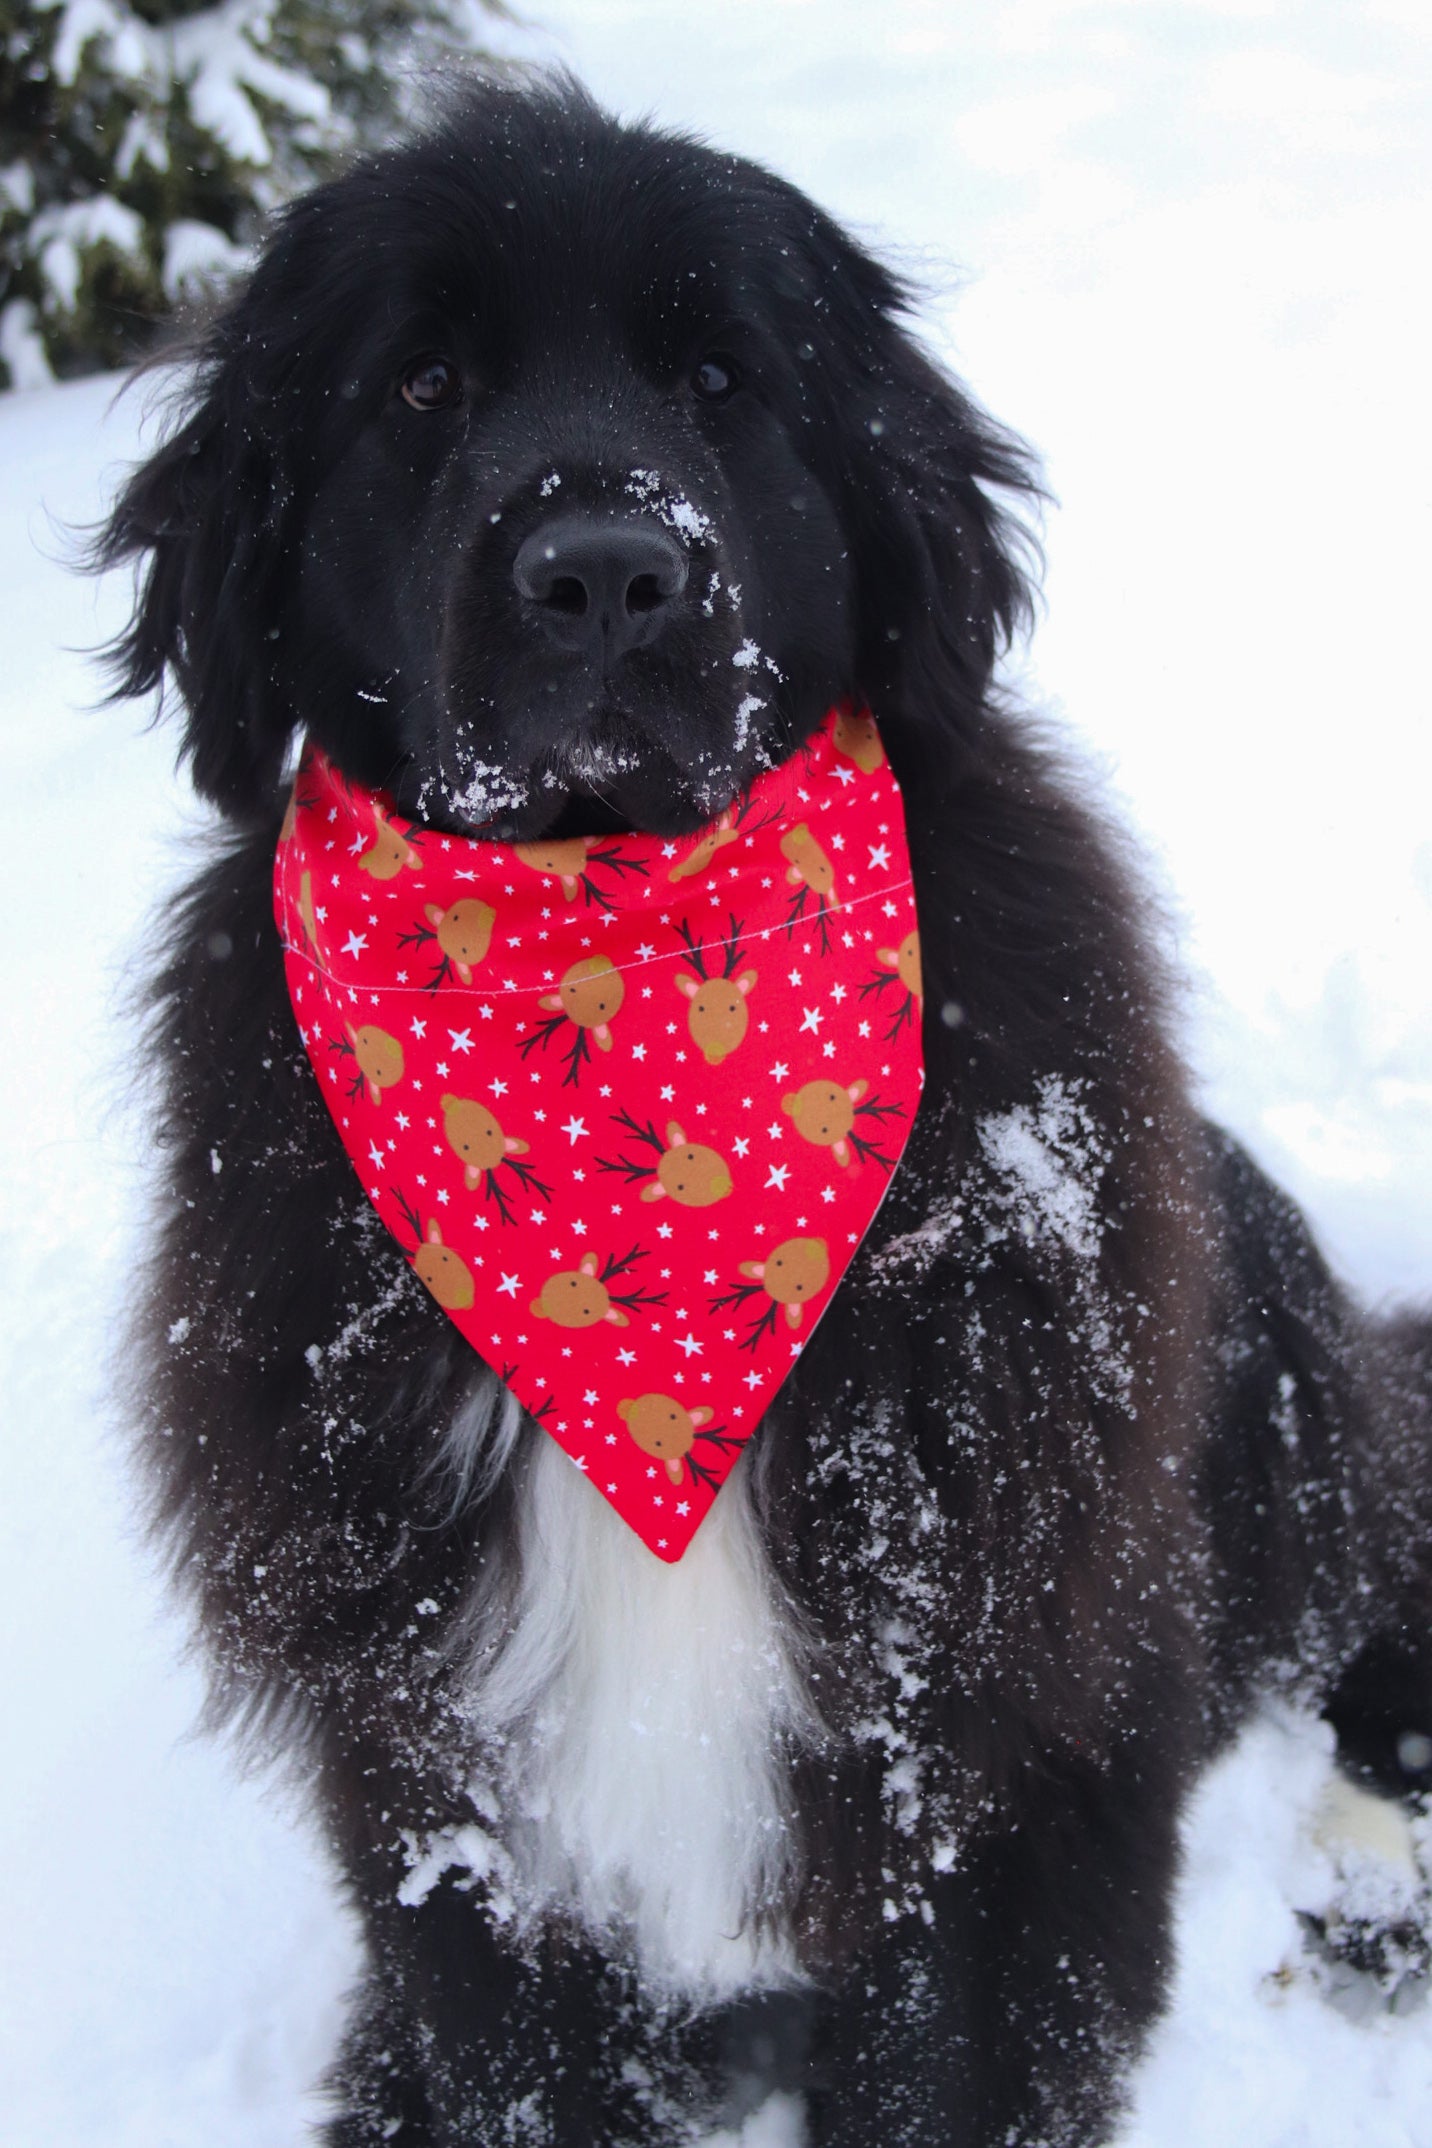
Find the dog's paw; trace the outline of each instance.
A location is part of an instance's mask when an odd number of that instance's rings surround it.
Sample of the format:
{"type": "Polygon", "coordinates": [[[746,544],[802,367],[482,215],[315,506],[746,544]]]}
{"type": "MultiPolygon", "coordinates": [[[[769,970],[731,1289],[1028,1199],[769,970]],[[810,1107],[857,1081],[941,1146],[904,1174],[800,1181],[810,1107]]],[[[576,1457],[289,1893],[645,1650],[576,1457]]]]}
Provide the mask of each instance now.
{"type": "Polygon", "coordinates": [[[1328,1781],[1312,1819],[1303,1903],[1297,1909],[1308,1966],[1328,2001],[1349,2018],[1362,2021],[1383,2010],[1403,2014],[1425,2003],[1432,1977],[1432,1814],[1369,1791],[1336,1774],[1328,1781]]]}

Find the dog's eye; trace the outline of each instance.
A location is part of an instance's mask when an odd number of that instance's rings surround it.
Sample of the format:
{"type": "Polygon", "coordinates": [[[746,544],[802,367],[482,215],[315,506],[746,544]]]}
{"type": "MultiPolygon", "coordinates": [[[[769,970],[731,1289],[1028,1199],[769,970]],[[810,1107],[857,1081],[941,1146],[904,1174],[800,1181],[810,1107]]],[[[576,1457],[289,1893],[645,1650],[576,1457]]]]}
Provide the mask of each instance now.
{"type": "Polygon", "coordinates": [[[691,377],[691,385],[694,392],[704,400],[718,402],[727,399],[739,384],[739,377],[734,363],[728,357],[712,355],[704,359],[696,366],[691,377]]]}
{"type": "Polygon", "coordinates": [[[427,356],[411,369],[400,385],[402,398],[414,410],[425,412],[451,407],[461,400],[462,384],[458,368],[442,356],[427,356]]]}

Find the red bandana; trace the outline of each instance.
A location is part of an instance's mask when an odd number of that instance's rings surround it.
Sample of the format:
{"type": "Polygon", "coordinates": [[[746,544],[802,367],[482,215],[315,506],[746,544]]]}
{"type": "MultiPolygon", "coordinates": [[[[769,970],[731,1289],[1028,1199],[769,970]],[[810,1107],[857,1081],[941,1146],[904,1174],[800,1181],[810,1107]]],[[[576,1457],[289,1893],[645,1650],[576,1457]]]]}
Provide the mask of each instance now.
{"type": "Polygon", "coordinates": [[[347,782],[315,748],[306,752],[275,859],[276,911],[295,1016],[326,1102],[366,1191],[430,1292],[517,1396],[660,1558],[678,1560],[834,1293],[879,1206],[910,1133],[922,1085],[920,950],[901,799],[872,718],[837,709],[810,743],[695,838],[601,837],[504,845],[437,834],[394,816],[382,796],[347,782]]]}

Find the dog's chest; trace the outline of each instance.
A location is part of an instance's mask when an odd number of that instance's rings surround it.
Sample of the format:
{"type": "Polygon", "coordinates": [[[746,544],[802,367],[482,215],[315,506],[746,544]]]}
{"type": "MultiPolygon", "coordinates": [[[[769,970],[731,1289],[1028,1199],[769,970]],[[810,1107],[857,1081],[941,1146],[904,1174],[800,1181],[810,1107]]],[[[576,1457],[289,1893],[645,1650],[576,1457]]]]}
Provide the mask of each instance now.
{"type": "Polygon", "coordinates": [[[525,1915],[571,1914],[609,1946],[633,1947],[650,1980],[698,1996],[785,1978],[790,1967],[778,1939],[759,1935],[759,1913],[778,1911],[795,1850],[787,1765],[790,1746],[811,1731],[789,1620],[782,1614],[738,1469],[686,1556],[674,1566],[658,1561],[592,1490],[552,1441],[543,1438],[531,1460],[520,1504],[521,1580],[515,1614],[477,1692],[483,1730],[502,1741],[504,1833],[525,1915]]]}

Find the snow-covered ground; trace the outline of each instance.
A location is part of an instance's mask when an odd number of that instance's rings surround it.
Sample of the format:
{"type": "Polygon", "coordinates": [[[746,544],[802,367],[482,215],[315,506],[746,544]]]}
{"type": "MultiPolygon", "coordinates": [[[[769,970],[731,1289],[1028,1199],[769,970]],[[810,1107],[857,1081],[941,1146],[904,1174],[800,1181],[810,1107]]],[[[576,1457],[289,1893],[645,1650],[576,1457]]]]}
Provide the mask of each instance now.
{"type": "MultiPolygon", "coordinates": [[[[680,0],[551,0],[527,48],[566,58],[621,110],[649,110],[773,161],[928,281],[930,333],[992,407],[1040,446],[1061,505],[1048,524],[1047,617],[1021,667],[1028,691],[1081,738],[1144,839],[1172,900],[1191,977],[1187,1040],[1211,1105],[1304,1200],[1341,1269],[1369,1295],[1432,1290],[1432,742],[1424,654],[1432,556],[1432,400],[1426,393],[1426,263],[1432,256],[1432,20],[1421,0],[989,0],[730,0],[702,14],[680,0]]],[[[0,1395],[0,1724],[0,2142],[16,2148],[298,2148],[355,1953],[315,1847],[274,1788],[239,1780],[227,1755],[190,1736],[200,1688],[135,1535],[120,1438],[105,1404],[107,1336],[132,1257],[144,1161],[120,1016],[144,914],[179,873],[194,816],[172,780],[170,742],[127,710],[97,712],[81,650],[118,624],[123,594],[67,575],[53,518],[91,519],[136,440],[137,398],[106,417],[110,382],[0,398],[0,713],[13,778],[1,848],[10,1051],[0,1066],[0,1395]]],[[[1318,1908],[1330,1877],[1308,1834],[1328,1763],[1317,1725],[1267,1722],[1200,1789],[1190,1823],[1178,2000],[1142,2070],[1126,2148],[1432,2148],[1432,2016],[1335,2008],[1300,1961],[1295,1907],[1318,1908]]]]}

